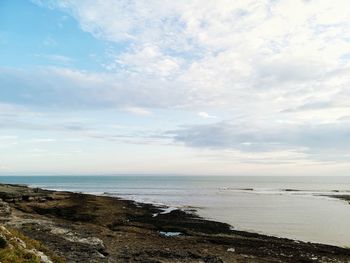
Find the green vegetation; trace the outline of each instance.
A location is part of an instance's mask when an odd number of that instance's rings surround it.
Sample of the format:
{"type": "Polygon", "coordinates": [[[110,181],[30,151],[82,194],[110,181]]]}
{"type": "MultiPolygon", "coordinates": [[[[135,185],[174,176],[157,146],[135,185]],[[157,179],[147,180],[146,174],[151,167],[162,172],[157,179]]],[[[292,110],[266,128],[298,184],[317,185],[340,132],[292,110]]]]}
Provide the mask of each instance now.
{"type": "Polygon", "coordinates": [[[40,263],[40,257],[32,251],[38,251],[42,252],[50,258],[50,260],[56,263],[65,263],[65,260],[60,257],[56,255],[41,243],[35,240],[31,239],[24,235],[20,232],[14,229],[9,229],[4,227],[0,227],[0,263],[40,263]]]}
{"type": "Polygon", "coordinates": [[[4,249],[6,247],[7,243],[6,239],[2,236],[0,236],[0,249],[4,249]]]}

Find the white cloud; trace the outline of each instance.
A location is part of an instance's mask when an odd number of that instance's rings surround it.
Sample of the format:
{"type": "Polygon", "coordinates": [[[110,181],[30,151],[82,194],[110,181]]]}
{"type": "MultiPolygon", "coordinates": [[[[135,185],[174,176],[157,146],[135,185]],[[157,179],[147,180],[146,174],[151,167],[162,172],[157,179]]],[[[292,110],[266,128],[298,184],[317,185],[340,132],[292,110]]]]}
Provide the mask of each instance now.
{"type": "Polygon", "coordinates": [[[57,141],[56,139],[50,138],[37,138],[33,139],[30,139],[29,142],[40,143],[48,143],[57,141]]]}
{"type": "Polygon", "coordinates": [[[124,87],[127,99],[134,95],[130,90],[130,86],[134,86],[141,94],[152,94],[159,103],[150,103],[156,106],[194,107],[206,105],[224,108],[252,115],[250,107],[258,104],[260,114],[276,113],[291,108],[297,108],[307,103],[310,98],[320,96],[324,97],[349,89],[350,78],[340,71],[349,66],[349,53],[350,21],[346,11],[350,6],[347,0],[332,2],[325,0],[304,1],[300,0],[271,1],[267,0],[231,1],[227,0],[191,1],[184,0],[176,1],[114,0],[94,1],[90,0],[78,1],[36,1],[39,4],[61,9],[74,17],[83,29],[99,39],[127,45],[125,50],[117,50],[111,56],[111,62],[106,64],[107,68],[119,76],[118,80],[124,87]]]}
{"type": "Polygon", "coordinates": [[[38,56],[42,56],[46,58],[55,62],[66,64],[72,63],[73,61],[73,59],[69,57],[57,54],[53,54],[49,55],[40,55],[38,56]]]}
{"type": "MultiPolygon", "coordinates": [[[[155,46],[145,46],[136,48],[130,52],[122,54],[116,58],[116,63],[122,67],[126,67],[126,69],[143,75],[149,75],[147,74],[162,76],[160,77],[165,77],[175,73],[180,69],[180,65],[181,63],[180,59],[169,56],[162,54],[160,50],[155,46]]],[[[111,65],[108,66],[111,68],[111,65]]]]}
{"type": "Polygon", "coordinates": [[[203,112],[199,112],[196,114],[200,117],[205,118],[218,118],[216,116],[208,114],[207,112],[201,111],[203,112]]]}
{"type": "Polygon", "coordinates": [[[348,13],[350,2],[346,0],[314,0],[310,1],[298,0],[243,0],[239,1],[223,0],[175,0],[79,0],[43,1],[35,0],[39,5],[60,9],[75,18],[83,30],[92,34],[95,38],[108,43],[110,57],[104,64],[108,73],[100,73],[58,68],[45,69],[39,72],[17,72],[2,71],[0,93],[6,102],[13,103],[12,98],[16,97],[18,103],[54,106],[70,108],[115,107],[126,110],[134,114],[149,115],[153,108],[190,110],[205,118],[214,117],[200,110],[205,108],[209,113],[214,107],[216,112],[224,112],[229,119],[217,127],[193,127],[179,132],[176,141],[195,147],[202,145],[239,149],[241,153],[251,149],[269,152],[276,147],[280,150],[300,156],[307,154],[318,155],[317,159],[332,159],[333,151],[328,154],[323,150],[331,146],[333,136],[337,148],[333,154],[341,159],[339,152],[346,153],[341,141],[346,139],[347,119],[350,107],[350,19],[348,13]],[[314,140],[319,134],[324,140],[319,148],[314,140]],[[12,89],[4,94],[3,86],[12,89]]]}
{"type": "Polygon", "coordinates": [[[151,115],[152,113],[152,112],[143,108],[135,107],[127,107],[123,109],[125,110],[124,111],[134,114],[138,115],[147,116],[151,115]]]}

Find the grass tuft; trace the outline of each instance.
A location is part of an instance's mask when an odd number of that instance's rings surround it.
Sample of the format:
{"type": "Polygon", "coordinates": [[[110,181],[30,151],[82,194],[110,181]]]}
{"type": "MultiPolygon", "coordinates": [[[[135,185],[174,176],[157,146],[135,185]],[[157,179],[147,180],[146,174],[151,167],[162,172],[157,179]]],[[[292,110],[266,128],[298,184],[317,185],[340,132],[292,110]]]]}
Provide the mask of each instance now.
{"type": "Polygon", "coordinates": [[[0,263],[41,263],[40,257],[31,252],[31,250],[35,250],[43,252],[46,255],[55,263],[65,263],[66,261],[62,258],[58,256],[41,243],[26,236],[17,230],[8,228],[1,227],[0,232],[0,263]],[[24,248],[19,239],[26,243],[24,248]]]}

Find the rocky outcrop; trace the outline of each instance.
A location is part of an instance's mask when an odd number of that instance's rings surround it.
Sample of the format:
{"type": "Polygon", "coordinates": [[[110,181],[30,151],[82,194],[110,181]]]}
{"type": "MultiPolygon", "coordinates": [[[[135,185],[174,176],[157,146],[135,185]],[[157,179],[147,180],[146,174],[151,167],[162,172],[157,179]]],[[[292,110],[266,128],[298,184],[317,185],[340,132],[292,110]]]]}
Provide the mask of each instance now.
{"type": "Polygon", "coordinates": [[[44,247],[38,242],[30,239],[24,236],[16,231],[7,229],[5,226],[0,226],[0,261],[3,263],[21,263],[25,262],[40,263],[52,263],[56,262],[59,263],[63,263],[64,260],[51,253],[48,256],[47,249],[43,250],[44,247]]]}
{"type": "Polygon", "coordinates": [[[10,216],[12,211],[10,205],[6,202],[2,201],[2,199],[0,199],[0,221],[8,220],[10,216]]]}
{"type": "Polygon", "coordinates": [[[328,197],[335,198],[346,201],[350,204],[350,195],[325,195],[328,197]]]}
{"type": "Polygon", "coordinates": [[[42,189],[36,188],[30,188],[26,186],[21,186],[6,184],[1,184],[0,187],[0,197],[3,201],[11,203],[13,202],[28,201],[40,201],[44,202],[44,201],[52,199],[51,191],[47,191],[42,189]]]}

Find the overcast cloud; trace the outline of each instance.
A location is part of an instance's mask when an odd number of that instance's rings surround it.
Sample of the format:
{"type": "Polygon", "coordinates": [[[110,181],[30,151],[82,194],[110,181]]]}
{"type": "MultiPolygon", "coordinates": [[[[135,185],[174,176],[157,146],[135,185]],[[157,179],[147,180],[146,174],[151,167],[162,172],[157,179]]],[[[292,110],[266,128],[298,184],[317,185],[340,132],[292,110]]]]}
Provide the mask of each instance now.
{"type": "MultiPolygon", "coordinates": [[[[178,145],[200,150],[238,150],[241,154],[281,152],[288,159],[300,153],[301,158],[323,161],[345,162],[350,158],[350,20],[349,16],[350,2],[346,0],[282,0],[237,1],[225,0],[181,0],[175,1],[159,0],[72,0],[48,1],[32,0],[37,7],[60,12],[74,19],[80,29],[106,45],[103,59],[96,60],[102,70],[88,70],[72,64],[79,59],[62,54],[42,55],[44,57],[64,61],[64,65],[40,65],[30,68],[0,67],[0,109],[8,111],[15,108],[19,112],[40,112],[44,109],[58,109],[63,112],[73,110],[118,110],[142,118],[159,118],[154,132],[178,145]],[[194,118],[181,122],[181,116],[173,123],[173,127],[162,127],[161,122],[172,116],[156,115],[161,111],[179,111],[194,118]],[[199,124],[196,118],[202,119],[199,124]]],[[[62,118],[57,123],[67,123],[62,118]]],[[[15,124],[22,129],[26,126],[15,124]]],[[[7,126],[3,121],[1,127],[7,126]]]]}

